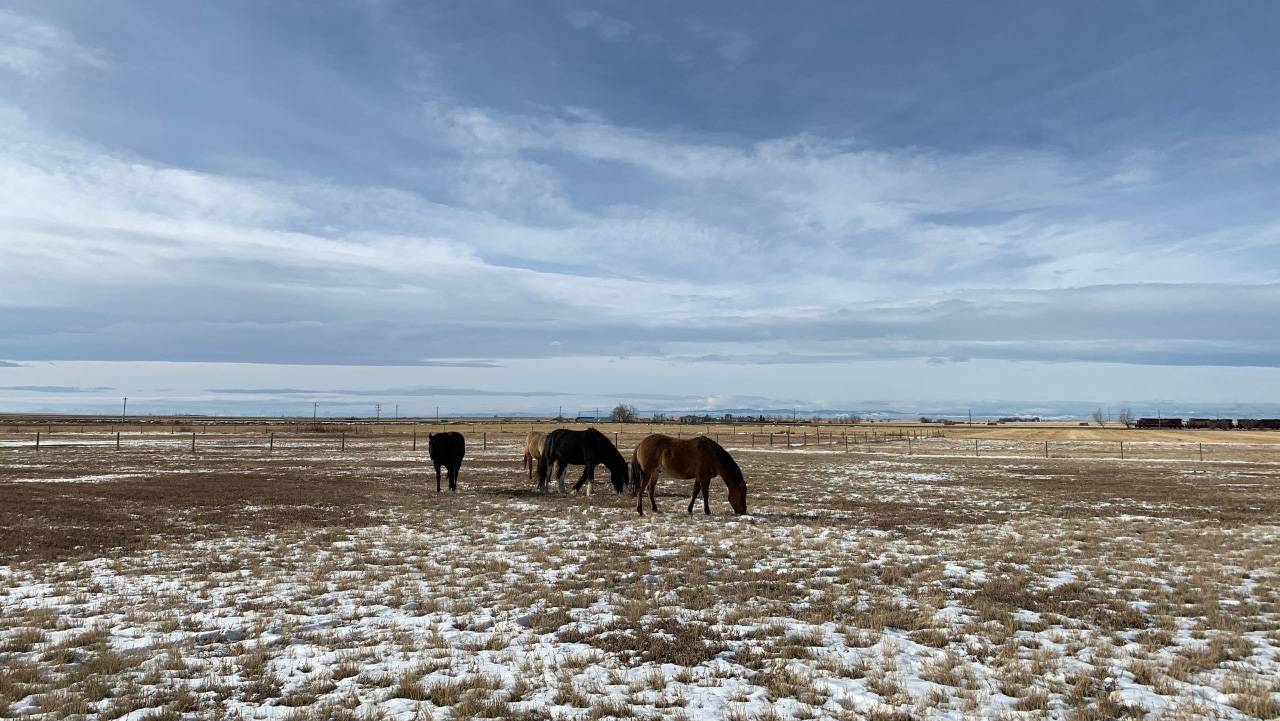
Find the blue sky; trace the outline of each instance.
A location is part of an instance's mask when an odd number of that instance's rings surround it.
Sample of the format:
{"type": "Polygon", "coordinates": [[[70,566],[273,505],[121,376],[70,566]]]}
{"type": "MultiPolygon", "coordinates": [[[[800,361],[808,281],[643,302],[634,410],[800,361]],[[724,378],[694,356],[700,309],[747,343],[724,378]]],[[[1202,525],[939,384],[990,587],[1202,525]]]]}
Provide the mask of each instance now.
{"type": "Polygon", "coordinates": [[[308,412],[316,401],[342,416],[378,401],[410,413],[584,410],[626,399],[642,408],[858,408],[873,402],[913,408],[997,400],[1018,404],[1280,403],[1280,52],[1274,42],[1280,7],[1270,3],[1072,3],[722,3],[334,2],[18,2],[0,10],[0,407],[13,410],[112,408],[126,394],[140,411],[308,412]]]}

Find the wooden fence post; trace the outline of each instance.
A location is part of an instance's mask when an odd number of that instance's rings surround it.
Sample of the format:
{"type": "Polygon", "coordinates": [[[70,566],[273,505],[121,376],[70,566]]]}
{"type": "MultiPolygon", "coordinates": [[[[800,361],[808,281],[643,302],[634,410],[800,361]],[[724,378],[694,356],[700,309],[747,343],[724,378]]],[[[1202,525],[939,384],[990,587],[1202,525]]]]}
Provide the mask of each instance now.
{"type": "Polygon", "coordinates": [[[487,430],[482,433],[482,449],[487,451],[487,430]]]}
{"type": "Polygon", "coordinates": [[[273,452],[274,446],[274,432],[270,432],[269,449],[269,453],[273,452]]]}
{"type": "Polygon", "coordinates": [[[1124,453],[1124,442],[1120,440],[1119,444],[1120,448],[1120,459],[1122,460],[1125,458],[1124,453]]]}
{"type": "Polygon", "coordinates": [[[344,451],[345,449],[345,432],[344,430],[341,434],[340,449],[344,451]]]}
{"type": "Polygon", "coordinates": [[[979,455],[978,444],[978,440],[974,438],[974,447],[975,457],[979,455]]]}
{"type": "Polygon", "coordinates": [[[1046,440],[1044,444],[1044,448],[1045,458],[1049,458],[1050,457],[1049,450],[1049,442],[1046,440]]]}
{"type": "Polygon", "coordinates": [[[196,450],[196,434],[193,430],[191,441],[191,452],[194,454],[196,450]]]}
{"type": "Polygon", "coordinates": [[[116,445],[115,443],[116,450],[119,450],[120,446],[120,433],[116,431],[116,445]]]}
{"type": "Polygon", "coordinates": [[[38,452],[40,450],[41,436],[41,432],[37,430],[35,450],[38,452]]]}
{"type": "Polygon", "coordinates": [[[1204,460],[1203,455],[1203,443],[1198,443],[1199,451],[1199,460],[1202,461],[1204,460]]]}
{"type": "Polygon", "coordinates": [[[413,432],[412,449],[416,451],[417,439],[416,428],[413,432]]]}

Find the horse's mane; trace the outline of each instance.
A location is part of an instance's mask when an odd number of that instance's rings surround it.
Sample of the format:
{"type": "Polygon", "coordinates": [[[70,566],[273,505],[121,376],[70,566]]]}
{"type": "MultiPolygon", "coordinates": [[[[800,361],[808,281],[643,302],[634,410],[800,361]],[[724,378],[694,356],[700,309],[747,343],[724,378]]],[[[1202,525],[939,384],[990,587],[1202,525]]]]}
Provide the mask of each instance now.
{"type": "Polygon", "coordinates": [[[586,429],[585,432],[592,442],[596,442],[604,452],[611,456],[610,461],[611,463],[615,461],[620,462],[623,466],[627,465],[625,459],[621,453],[607,437],[607,436],[597,429],[593,427],[586,429]]]}
{"type": "Polygon", "coordinates": [[[720,466],[720,474],[728,485],[737,485],[745,482],[740,468],[736,462],[727,451],[717,442],[713,439],[707,438],[720,466]],[[733,476],[732,480],[729,475],[733,476]]]}

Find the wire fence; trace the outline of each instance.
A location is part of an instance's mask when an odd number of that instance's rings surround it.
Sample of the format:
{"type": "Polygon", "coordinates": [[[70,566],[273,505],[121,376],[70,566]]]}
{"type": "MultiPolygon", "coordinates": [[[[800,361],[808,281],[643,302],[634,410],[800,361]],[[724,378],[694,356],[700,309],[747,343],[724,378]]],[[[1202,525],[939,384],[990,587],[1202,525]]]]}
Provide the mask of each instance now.
{"type": "MultiPolygon", "coordinates": [[[[0,430],[0,452],[52,453],[71,448],[102,451],[153,449],[196,454],[211,452],[424,452],[429,433],[450,430],[463,431],[470,451],[505,450],[522,456],[525,437],[531,430],[546,432],[560,426],[554,423],[506,424],[482,428],[459,423],[425,424],[416,423],[352,424],[347,423],[267,424],[233,423],[187,424],[177,423],[161,426],[154,424],[31,426],[9,426],[0,430]]],[[[677,427],[648,424],[627,424],[601,428],[624,453],[649,433],[662,432],[681,437],[707,435],[731,450],[881,454],[917,456],[1119,460],[1123,461],[1280,462],[1280,435],[1276,443],[1127,440],[1039,440],[954,437],[941,429],[892,429],[822,428],[766,430],[740,425],[677,427]]]]}

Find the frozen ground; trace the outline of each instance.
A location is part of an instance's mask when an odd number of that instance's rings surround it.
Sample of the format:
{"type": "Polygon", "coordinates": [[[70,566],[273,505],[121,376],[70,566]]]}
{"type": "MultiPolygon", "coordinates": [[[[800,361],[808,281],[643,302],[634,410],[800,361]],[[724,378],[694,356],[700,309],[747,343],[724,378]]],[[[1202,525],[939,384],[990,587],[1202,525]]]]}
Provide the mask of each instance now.
{"type": "Polygon", "coordinates": [[[88,446],[0,451],[0,716],[39,718],[425,718],[673,719],[1273,718],[1280,714],[1280,611],[1278,607],[1280,482],[1272,465],[1127,462],[736,451],[749,480],[749,517],[730,516],[722,483],[713,488],[712,518],[684,514],[689,483],[660,481],[659,514],[636,518],[633,501],[606,491],[590,497],[532,493],[513,445],[468,452],[457,494],[436,494],[422,454],[401,447],[254,449],[232,443],[190,455],[162,443],[113,451],[88,446]]]}

